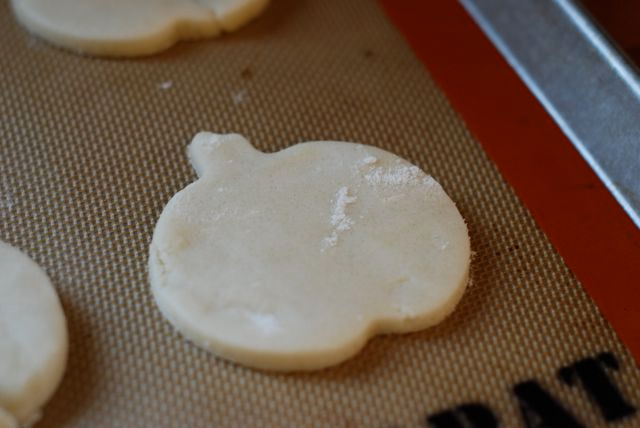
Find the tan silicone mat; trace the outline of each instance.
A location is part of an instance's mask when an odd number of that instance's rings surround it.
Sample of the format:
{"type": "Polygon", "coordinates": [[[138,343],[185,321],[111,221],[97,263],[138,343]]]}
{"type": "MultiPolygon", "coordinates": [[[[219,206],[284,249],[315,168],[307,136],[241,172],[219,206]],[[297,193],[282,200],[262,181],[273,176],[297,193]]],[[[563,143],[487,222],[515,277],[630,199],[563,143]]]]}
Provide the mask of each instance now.
{"type": "MultiPolygon", "coordinates": [[[[491,407],[504,427],[523,426],[520,411],[511,389],[515,383],[533,378],[587,426],[609,426],[582,388],[565,386],[556,376],[558,368],[585,357],[611,351],[621,368],[607,372],[629,403],[640,404],[640,370],[473,138],[375,2],[368,0],[275,0],[264,16],[239,32],[214,40],[181,44],[158,56],[136,60],[110,60],[82,57],[51,47],[16,26],[6,0],[0,8],[0,238],[23,249],[47,270],[61,297],[70,327],[70,355],[66,375],[37,427],[355,427],[427,426],[426,415],[470,401],[491,407]],[[150,295],[146,270],[147,250],[154,224],[165,202],[195,177],[185,157],[185,146],[197,131],[241,132],[263,151],[275,151],[300,141],[329,139],[355,141],[385,148],[416,163],[441,182],[468,221],[474,250],[473,282],[455,313],[440,326],[417,334],[377,337],[355,358],[336,368],[309,374],[278,374],[253,371],[221,360],[187,342],[163,320],[150,295]]],[[[640,426],[640,417],[631,417],[616,423],[616,427],[640,426]]]]}

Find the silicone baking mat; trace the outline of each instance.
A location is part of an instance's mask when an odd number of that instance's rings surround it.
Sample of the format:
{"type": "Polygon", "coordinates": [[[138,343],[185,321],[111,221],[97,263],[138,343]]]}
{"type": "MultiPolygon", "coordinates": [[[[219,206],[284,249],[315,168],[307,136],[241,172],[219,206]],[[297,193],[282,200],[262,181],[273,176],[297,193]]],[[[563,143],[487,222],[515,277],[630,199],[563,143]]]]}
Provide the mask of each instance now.
{"type": "Polygon", "coordinates": [[[626,350],[447,101],[376,3],[366,0],[275,0],[265,15],[241,31],[215,40],[181,44],[158,56],[134,60],[111,60],[82,57],[53,48],[18,28],[5,1],[0,6],[0,202],[0,238],[21,248],[46,269],[61,297],[69,323],[70,353],[66,376],[36,427],[333,427],[490,426],[492,417],[505,427],[568,420],[588,426],[638,427],[640,419],[633,411],[640,400],[640,371],[626,350]],[[241,132],[263,151],[275,151],[300,141],[325,139],[355,141],[387,149],[420,166],[442,183],[468,222],[474,251],[473,282],[456,311],[443,324],[420,333],[375,337],[357,357],[335,368],[307,374],[280,374],[250,370],[219,359],[187,342],[161,317],[149,292],[146,267],[148,244],[159,212],[170,196],[196,178],[185,157],[185,147],[196,131],[241,132]],[[609,394],[609,401],[594,392],[593,381],[609,394]]]}

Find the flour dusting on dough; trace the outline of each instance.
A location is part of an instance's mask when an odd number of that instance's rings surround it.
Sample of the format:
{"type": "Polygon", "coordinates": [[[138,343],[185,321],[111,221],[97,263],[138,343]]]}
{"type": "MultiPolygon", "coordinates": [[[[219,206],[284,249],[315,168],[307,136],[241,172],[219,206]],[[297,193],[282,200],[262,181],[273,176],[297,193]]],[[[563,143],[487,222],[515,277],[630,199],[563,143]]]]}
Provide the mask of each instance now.
{"type": "Polygon", "coordinates": [[[419,184],[421,176],[423,175],[422,171],[416,166],[410,166],[403,165],[388,168],[382,167],[376,167],[371,170],[364,176],[368,183],[375,186],[378,185],[396,186],[403,185],[419,184]]]}
{"type": "Polygon", "coordinates": [[[217,136],[211,136],[205,140],[203,144],[203,146],[206,150],[209,154],[210,153],[219,148],[221,144],[221,139],[217,136]]]}
{"type": "Polygon", "coordinates": [[[378,160],[376,157],[372,156],[368,156],[361,160],[360,164],[363,165],[370,165],[375,164],[378,160]]]}
{"type": "Polygon", "coordinates": [[[266,334],[274,333],[280,328],[278,318],[273,314],[267,313],[247,312],[246,315],[249,320],[261,331],[266,334]]]}
{"type": "Polygon", "coordinates": [[[334,207],[330,221],[331,224],[334,228],[330,236],[323,240],[323,251],[330,247],[334,246],[337,244],[340,232],[348,231],[354,223],[353,219],[346,215],[346,210],[347,206],[354,203],[358,198],[355,196],[349,196],[349,189],[345,186],[340,188],[336,194],[335,199],[334,207]]]}

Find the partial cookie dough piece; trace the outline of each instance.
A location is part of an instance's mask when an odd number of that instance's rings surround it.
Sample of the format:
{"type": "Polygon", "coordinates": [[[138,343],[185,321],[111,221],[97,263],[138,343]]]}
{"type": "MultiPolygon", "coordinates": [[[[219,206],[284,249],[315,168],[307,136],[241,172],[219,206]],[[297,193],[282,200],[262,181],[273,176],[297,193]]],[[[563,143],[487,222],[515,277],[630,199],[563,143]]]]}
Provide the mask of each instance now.
{"type": "Polygon", "coordinates": [[[38,419],[40,410],[56,389],[62,377],[66,363],[68,343],[66,321],[57,295],[45,272],[23,253],[0,240],[0,314],[0,426],[15,426],[16,421],[21,424],[28,424],[38,419]]]}
{"type": "Polygon", "coordinates": [[[217,36],[223,31],[233,31],[260,14],[267,6],[269,0],[11,0],[14,12],[19,21],[29,30],[57,45],[82,53],[103,56],[141,56],[156,53],[171,46],[180,40],[190,40],[217,36]]]}
{"type": "Polygon", "coordinates": [[[470,246],[466,225],[452,201],[434,179],[399,157],[377,148],[342,142],[312,142],[299,144],[272,155],[256,151],[243,136],[199,133],[187,151],[199,179],[176,194],[165,207],[157,223],[150,248],[149,270],[152,292],[162,313],[179,331],[199,345],[227,359],[255,368],[282,370],[313,370],[336,364],[356,354],[371,336],[384,333],[402,333],[423,329],[441,321],[455,308],[467,284],[470,259],[470,246]]]}

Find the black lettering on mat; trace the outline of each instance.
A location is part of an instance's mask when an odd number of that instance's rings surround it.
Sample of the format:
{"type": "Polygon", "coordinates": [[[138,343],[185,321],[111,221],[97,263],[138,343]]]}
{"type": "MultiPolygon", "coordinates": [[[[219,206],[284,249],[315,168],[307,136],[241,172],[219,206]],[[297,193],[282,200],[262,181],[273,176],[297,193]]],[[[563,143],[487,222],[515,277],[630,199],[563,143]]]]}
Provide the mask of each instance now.
{"type": "Polygon", "coordinates": [[[616,421],[625,418],[634,414],[636,410],[622,395],[620,391],[607,374],[606,369],[619,370],[619,363],[613,354],[609,352],[604,352],[594,358],[590,357],[579,360],[571,365],[562,368],[558,371],[558,375],[561,380],[568,385],[573,386],[579,382],[585,390],[587,394],[600,410],[604,419],[609,422],[616,421]]]}
{"type": "MultiPolygon", "coordinates": [[[[613,422],[636,415],[638,409],[627,400],[609,375],[609,371],[620,371],[619,362],[611,352],[603,352],[596,356],[584,358],[559,369],[557,373],[559,380],[568,385],[581,387],[591,401],[600,411],[604,420],[608,422],[613,422]]],[[[528,428],[583,428],[584,426],[571,412],[534,380],[526,380],[513,386],[512,391],[518,401],[523,425],[528,428]]],[[[484,404],[468,403],[427,416],[426,421],[431,428],[498,428],[499,419],[492,409],[484,404]]]]}
{"type": "Polygon", "coordinates": [[[513,388],[513,391],[520,403],[520,407],[523,419],[527,428],[585,428],[575,418],[535,381],[531,380],[516,384],[513,388]]]}
{"type": "Polygon", "coordinates": [[[427,421],[433,428],[498,428],[498,419],[489,408],[481,404],[472,403],[459,406],[451,410],[444,411],[428,417],[427,421]]]}

